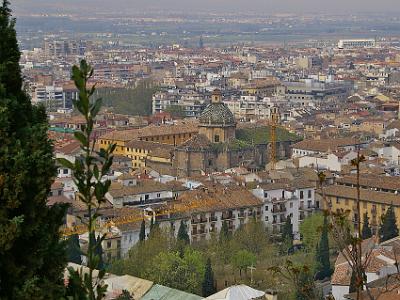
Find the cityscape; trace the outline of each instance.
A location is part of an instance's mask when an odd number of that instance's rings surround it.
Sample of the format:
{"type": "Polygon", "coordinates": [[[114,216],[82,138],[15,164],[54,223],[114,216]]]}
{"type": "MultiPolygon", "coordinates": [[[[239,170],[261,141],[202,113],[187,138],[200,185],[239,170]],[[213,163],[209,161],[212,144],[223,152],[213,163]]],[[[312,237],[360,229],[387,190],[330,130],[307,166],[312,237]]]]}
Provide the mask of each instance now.
{"type": "Polygon", "coordinates": [[[0,299],[48,299],[239,300],[263,299],[272,300],[379,300],[400,299],[400,235],[400,47],[400,5],[395,1],[350,0],[327,3],[312,0],[248,1],[115,0],[55,1],[3,0],[0,9],[0,299]]]}

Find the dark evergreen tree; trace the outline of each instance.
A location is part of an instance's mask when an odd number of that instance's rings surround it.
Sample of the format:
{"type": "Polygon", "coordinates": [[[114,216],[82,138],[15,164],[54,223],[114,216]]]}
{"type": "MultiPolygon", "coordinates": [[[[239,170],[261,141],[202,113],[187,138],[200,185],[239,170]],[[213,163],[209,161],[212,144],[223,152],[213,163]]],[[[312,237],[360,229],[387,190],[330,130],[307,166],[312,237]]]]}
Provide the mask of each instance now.
{"type": "Polygon", "coordinates": [[[146,221],[142,220],[141,225],[139,236],[139,241],[143,242],[144,240],[145,242],[145,236],[146,238],[145,231],[145,222],[146,221]]]}
{"type": "Polygon", "coordinates": [[[68,262],[76,263],[82,265],[81,252],[79,240],[79,236],[76,234],[74,234],[69,237],[67,241],[67,256],[68,262]]]}
{"type": "Polygon", "coordinates": [[[155,224],[154,222],[154,218],[152,216],[150,223],[150,231],[151,233],[155,224]]]}
{"type": "Polygon", "coordinates": [[[207,297],[215,293],[216,293],[216,289],[214,281],[214,274],[213,272],[210,258],[208,258],[206,264],[204,276],[204,279],[202,283],[202,295],[203,297],[207,297]]]}
{"type": "Polygon", "coordinates": [[[190,244],[190,238],[188,234],[186,225],[184,221],[182,219],[181,221],[177,236],[177,240],[184,243],[185,244],[190,244]]]}
{"type": "Polygon", "coordinates": [[[56,169],[53,158],[52,145],[47,136],[48,123],[44,108],[32,106],[30,99],[24,90],[19,63],[20,56],[15,29],[15,20],[12,19],[8,1],[3,0],[0,6],[0,162],[0,299],[56,299],[61,295],[63,288],[63,270],[66,264],[65,243],[60,243],[59,229],[63,222],[65,208],[57,205],[50,208],[46,204],[52,181],[56,174],[56,169]]]}
{"type": "Polygon", "coordinates": [[[228,241],[231,237],[231,234],[229,230],[227,222],[225,220],[222,222],[222,226],[219,235],[219,241],[222,242],[228,241]]]}
{"type": "Polygon", "coordinates": [[[289,241],[291,246],[293,243],[293,229],[290,216],[288,215],[285,222],[284,226],[282,230],[282,239],[285,241],[289,241]]]}
{"type": "Polygon", "coordinates": [[[363,224],[362,231],[361,235],[363,240],[367,239],[372,237],[372,231],[369,225],[369,218],[367,213],[365,213],[364,216],[364,220],[363,224]]]}
{"type": "Polygon", "coordinates": [[[317,279],[323,279],[330,276],[332,272],[330,263],[329,248],[328,227],[328,223],[327,216],[325,216],[324,219],[324,223],[322,228],[321,237],[317,247],[316,255],[317,267],[317,279]]]}
{"type": "Polygon", "coordinates": [[[399,231],[396,222],[396,218],[394,210],[392,204],[388,209],[386,213],[382,218],[382,222],[381,227],[379,231],[381,243],[382,242],[389,240],[398,236],[399,235],[399,231]]]}
{"type": "Polygon", "coordinates": [[[101,242],[101,238],[99,235],[97,238],[93,235],[90,235],[92,240],[92,245],[94,245],[94,253],[95,255],[97,260],[97,264],[96,269],[101,270],[102,270],[106,267],[105,266],[103,258],[103,250],[101,242]]]}

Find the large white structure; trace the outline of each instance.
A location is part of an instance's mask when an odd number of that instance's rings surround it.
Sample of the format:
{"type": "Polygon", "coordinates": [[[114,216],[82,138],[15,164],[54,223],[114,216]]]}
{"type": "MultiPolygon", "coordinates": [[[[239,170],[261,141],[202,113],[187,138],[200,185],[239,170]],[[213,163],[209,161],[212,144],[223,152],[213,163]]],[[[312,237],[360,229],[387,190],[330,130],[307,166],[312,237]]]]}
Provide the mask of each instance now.
{"type": "Polygon", "coordinates": [[[256,96],[245,95],[240,97],[240,99],[234,99],[224,100],[224,102],[235,116],[236,120],[247,121],[263,119],[269,119],[271,115],[271,109],[274,105],[271,101],[271,99],[267,98],[260,99],[256,96]]]}
{"type": "Polygon", "coordinates": [[[263,220],[267,225],[272,228],[273,233],[278,234],[280,233],[285,223],[288,215],[290,216],[293,228],[293,232],[296,238],[299,238],[299,226],[302,221],[315,210],[320,207],[319,202],[315,200],[315,187],[310,181],[294,180],[289,183],[285,182],[279,183],[266,183],[260,184],[257,188],[252,190],[254,195],[263,201],[263,220]]]}
{"type": "Polygon", "coordinates": [[[353,48],[363,48],[374,47],[376,46],[376,42],[375,39],[342,39],[344,40],[339,40],[338,44],[338,48],[340,49],[353,48]]]}
{"type": "Polygon", "coordinates": [[[340,172],[341,170],[341,162],[338,156],[332,153],[328,153],[330,154],[317,155],[313,156],[303,156],[298,158],[299,163],[299,167],[310,167],[321,170],[327,170],[340,172]]]}

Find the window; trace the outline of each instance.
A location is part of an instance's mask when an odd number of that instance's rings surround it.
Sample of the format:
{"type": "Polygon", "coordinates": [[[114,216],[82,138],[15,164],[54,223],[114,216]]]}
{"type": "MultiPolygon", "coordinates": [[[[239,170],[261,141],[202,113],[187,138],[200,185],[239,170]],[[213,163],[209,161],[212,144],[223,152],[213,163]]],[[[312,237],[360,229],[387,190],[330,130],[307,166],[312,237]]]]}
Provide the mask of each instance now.
{"type": "Polygon", "coordinates": [[[264,197],[267,198],[268,197],[268,193],[266,192],[264,192],[264,197]]]}
{"type": "Polygon", "coordinates": [[[58,195],[61,196],[62,194],[62,190],[58,190],[58,195]]]}
{"type": "Polygon", "coordinates": [[[293,208],[293,202],[290,202],[290,208],[293,208]]]}
{"type": "Polygon", "coordinates": [[[304,192],[302,191],[300,191],[300,199],[304,199],[304,192]]]}
{"type": "Polygon", "coordinates": [[[269,221],[269,217],[267,216],[265,216],[265,221],[269,222],[267,221],[269,221]]]}
{"type": "Polygon", "coordinates": [[[265,211],[268,211],[269,209],[269,207],[267,206],[265,206],[265,211]]]}
{"type": "Polygon", "coordinates": [[[159,197],[161,196],[159,192],[157,195],[157,198],[161,198],[159,197]]]}
{"type": "Polygon", "coordinates": [[[312,190],[308,190],[308,198],[311,198],[312,196],[312,190]]]}
{"type": "Polygon", "coordinates": [[[215,135],[214,138],[214,142],[219,142],[220,140],[220,139],[219,135],[215,135]]]}
{"type": "Polygon", "coordinates": [[[285,197],[285,191],[282,191],[282,199],[286,198],[285,197]]]}
{"type": "Polygon", "coordinates": [[[111,241],[107,241],[107,248],[111,248],[111,241]]]}
{"type": "Polygon", "coordinates": [[[147,193],[145,196],[145,200],[149,200],[149,195],[147,193]]]}
{"type": "Polygon", "coordinates": [[[212,166],[212,160],[210,158],[208,161],[208,166],[212,166]]]}
{"type": "Polygon", "coordinates": [[[68,169],[63,169],[63,174],[68,174],[68,169]]]}

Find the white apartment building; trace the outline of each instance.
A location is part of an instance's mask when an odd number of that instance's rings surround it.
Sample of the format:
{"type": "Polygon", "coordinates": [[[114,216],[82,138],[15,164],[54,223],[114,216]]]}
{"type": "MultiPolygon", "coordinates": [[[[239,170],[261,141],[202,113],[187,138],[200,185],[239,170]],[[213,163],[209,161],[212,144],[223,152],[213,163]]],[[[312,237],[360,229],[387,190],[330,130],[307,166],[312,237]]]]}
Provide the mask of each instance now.
{"type": "Polygon", "coordinates": [[[375,39],[343,39],[338,41],[338,47],[339,49],[358,48],[367,48],[374,47],[376,46],[376,42],[375,39]]]}
{"type": "Polygon", "coordinates": [[[288,215],[291,218],[292,222],[294,237],[300,239],[299,226],[302,221],[320,207],[319,201],[315,199],[315,188],[314,184],[308,181],[298,180],[293,180],[292,182],[265,183],[260,184],[257,188],[252,190],[252,192],[255,196],[263,201],[263,220],[267,226],[271,227],[274,234],[280,234],[288,215]]]}
{"type": "Polygon", "coordinates": [[[176,106],[181,108],[183,113],[185,117],[198,117],[209,102],[203,95],[198,93],[194,91],[182,91],[178,89],[171,89],[166,91],[160,91],[156,93],[152,96],[152,110],[153,114],[159,113],[167,111],[172,107],[176,106]]]}
{"type": "Polygon", "coordinates": [[[55,103],[64,101],[63,100],[63,91],[62,87],[52,86],[42,86],[41,85],[33,87],[32,100],[33,103],[40,103],[55,102],[55,103]]]}
{"type": "Polygon", "coordinates": [[[247,121],[263,119],[269,119],[271,115],[271,108],[274,106],[270,99],[268,98],[259,99],[257,96],[242,96],[238,99],[223,100],[224,102],[235,116],[236,120],[247,121]]]}
{"type": "Polygon", "coordinates": [[[310,167],[321,170],[327,170],[340,172],[342,164],[338,156],[332,153],[328,153],[330,154],[326,154],[310,156],[311,155],[303,156],[298,158],[299,166],[300,168],[305,167],[310,167]]]}

